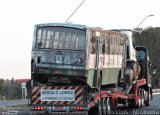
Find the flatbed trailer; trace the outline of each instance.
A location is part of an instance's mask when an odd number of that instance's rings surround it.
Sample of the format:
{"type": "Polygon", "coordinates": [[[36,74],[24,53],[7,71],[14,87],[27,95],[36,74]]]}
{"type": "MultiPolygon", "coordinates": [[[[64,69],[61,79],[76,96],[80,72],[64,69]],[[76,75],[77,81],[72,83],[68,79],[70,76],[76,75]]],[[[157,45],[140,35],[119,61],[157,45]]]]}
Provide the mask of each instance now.
{"type": "MultiPolygon", "coordinates": [[[[143,107],[144,103],[144,95],[145,91],[143,88],[146,84],[146,80],[144,79],[140,79],[142,80],[137,80],[137,82],[130,87],[130,91],[128,94],[124,91],[117,90],[111,89],[101,91],[94,93],[91,94],[93,95],[88,96],[87,92],[87,88],[84,86],[47,86],[37,87],[33,88],[32,92],[31,105],[31,112],[30,114],[34,115],[41,114],[50,115],[48,114],[57,115],[95,115],[102,115],[111,114],[113,110],[117,108],[119,103],[120,104],[121,104],[129,106],[140,107],[138,108],[143,107]],[[75,99],[70,99],[67,101],[57,100],[59,101],[51,101],[53,99],[50,99],[50,101],[44,99],[49,97],[41,96],[45,93],[49,92],[54,91],[56,92],[58,90],[62,92],[63,91],[74,91],[75,95],[75,99]]],[[[58,95],[61,97],[60,93],[58,95]]],[[[70,98],[72,97],[71,95],[70,98]]]]}
{"type": "MultiPolygon", "coordinates": [[[[134,107],[139,108],[144,106],[144,91],[143,86],[147,85],[146,84],[146,80],[144,79],[140,79],[142,80],[137,80],[137,82],[136,83],[132,85],[130,92],[128,94],[124,91],[112,90],[101,91],[96,94],[93,98],[94,99],[90,99],[93,100],[89,102],[88,107],[91,108],[95,106],[95,103],[98,103],[98,109],[99,107],[98,114],[98,115],[102,115],[111,114],[113,109],[114,110],[117,109],[118,105],[118,104],[122,104],[127,106],[131,106],[134,107]]],[[[94,110],[92,114],[96,111],[94,110]]],[[[96,112],[95,115],[97,114],[96,112]]]]}

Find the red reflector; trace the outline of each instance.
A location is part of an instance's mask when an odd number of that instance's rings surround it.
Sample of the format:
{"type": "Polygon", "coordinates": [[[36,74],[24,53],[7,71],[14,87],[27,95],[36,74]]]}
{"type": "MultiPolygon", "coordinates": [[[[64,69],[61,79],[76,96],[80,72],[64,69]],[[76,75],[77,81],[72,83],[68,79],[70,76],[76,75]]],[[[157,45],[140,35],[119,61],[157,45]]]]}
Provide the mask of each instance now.
{"type": "Polygon", "coordinates": [[[44,110],[44,107],[34,107],[35,112],[36,111],[40,111],[44,110]]]}
{"type": "Polygon", "coordinates": [[[42,110],[45,108],[41,107],[41,111],[42,110]]]}
{"type": "Polygon", "coordinates": [[[80,110],[83,110],[83,107],[79,107],[80,110]]]}
{"type": "Polygon", "coordinates": [[[37,106],[36,108],[35,106],[34,110],[38,110],[37,106]]]}
{"type": "Polygon", "coordinates": [[[77,107],[77,110],[80,110],[80,107],[77,107]]]}
{"type": "Polygon", "coordinates": [[[38,110],[41,110],[41,107],[38,107],[38,110]]]}
{"type": "Polygon", "coordinates": [[[74,107],[74,110],[83,110],[83,107],[74,107]]]}

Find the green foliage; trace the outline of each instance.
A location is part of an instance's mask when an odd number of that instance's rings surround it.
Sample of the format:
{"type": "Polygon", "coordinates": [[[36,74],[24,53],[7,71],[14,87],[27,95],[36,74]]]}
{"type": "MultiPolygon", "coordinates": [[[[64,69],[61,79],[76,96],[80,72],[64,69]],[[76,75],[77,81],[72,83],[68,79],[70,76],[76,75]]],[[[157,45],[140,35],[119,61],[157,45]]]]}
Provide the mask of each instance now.
{"type": "Polygon", "coordinates": [[[0,79],[0,100],[2,100],[2,97],[5,96],[7,100],[8,99],[20,99],[21,97],[21,84],[16,82],[17,81],[14,81],[13,77],[12,80],[7,80],[9,79],[6,80],[0,79]]]}
{"type": "Polygon", "coordinates": [[[3,88],[4,80],[2,79],[0,79],[0,92],[3,88]]]}
{"type": "Polygon", "coordinates": [[[157,87],[160,87],[160,71],[159,73],[160,69],[160,27],[152,28],[153,27],[149,27],[143,30],[142,29],[138,30],[141,32],[135,32],[135,36],[136,40],[134,41],[136,41],[136,45],[140,46],[144,46],[147,47],[148,51],[149,51],[149,55],[150,59],[152,62],[156,67],[158,72],[156,76],[153,76],[153,83],[157,89],[157,87]]]}

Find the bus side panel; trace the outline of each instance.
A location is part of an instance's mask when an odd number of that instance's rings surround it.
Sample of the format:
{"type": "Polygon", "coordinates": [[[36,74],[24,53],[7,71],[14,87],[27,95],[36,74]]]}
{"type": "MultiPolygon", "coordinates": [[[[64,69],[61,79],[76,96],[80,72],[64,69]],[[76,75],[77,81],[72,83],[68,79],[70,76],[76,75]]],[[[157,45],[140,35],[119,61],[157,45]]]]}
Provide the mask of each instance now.
{"type": "Polygon", "coordinates": [[[122,55],[118,54],[120,55],[105,55],[105,60],[104,65],[102,71],[102,85],[113,84],[117,84],[119,81],[121,76],[122,62],[122,55]]]}

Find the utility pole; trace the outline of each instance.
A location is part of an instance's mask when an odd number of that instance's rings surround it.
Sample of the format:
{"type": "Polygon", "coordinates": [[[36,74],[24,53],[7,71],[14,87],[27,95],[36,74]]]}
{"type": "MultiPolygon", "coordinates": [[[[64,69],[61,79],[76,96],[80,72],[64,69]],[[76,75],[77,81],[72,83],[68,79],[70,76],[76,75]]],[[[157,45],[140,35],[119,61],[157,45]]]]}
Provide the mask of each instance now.
{"type": "Polygon", "coordinates": [[[140,25],[149,17],[155,16],[152,14],[147,16],[138,24],[139,25],[135,28],[139,28],[140,25]]]}
{"type": "Polygon", "coordinates": [[[65,22],[66,24],[68,21],[73,15],[82,5],[85,1],[86,0],[83,0],[81,3],[73,12],[67,19],[65,22]]]}

